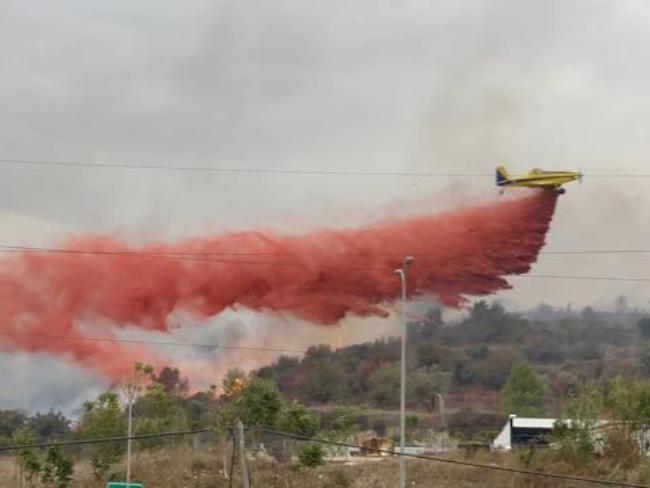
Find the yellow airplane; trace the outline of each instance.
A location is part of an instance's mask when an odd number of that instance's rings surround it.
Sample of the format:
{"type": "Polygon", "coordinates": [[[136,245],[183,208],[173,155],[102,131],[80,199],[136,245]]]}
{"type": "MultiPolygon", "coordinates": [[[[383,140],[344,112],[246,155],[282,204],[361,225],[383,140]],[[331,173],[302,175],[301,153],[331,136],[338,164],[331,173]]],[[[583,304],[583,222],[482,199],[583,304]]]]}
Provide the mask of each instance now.
{"type": "Polygon", "coordinates": [[[581,172],[558,171],[544,171],[540,169],[532,169],[528,174],[520,176],[511,176],[504,166],[496,168],[496,185],[502,188],[507,187],[522,187],[548,189],[556,191],[560,194],[566,193],[562,185],[576,180],[580,180],[583,176],[581,172]]]}

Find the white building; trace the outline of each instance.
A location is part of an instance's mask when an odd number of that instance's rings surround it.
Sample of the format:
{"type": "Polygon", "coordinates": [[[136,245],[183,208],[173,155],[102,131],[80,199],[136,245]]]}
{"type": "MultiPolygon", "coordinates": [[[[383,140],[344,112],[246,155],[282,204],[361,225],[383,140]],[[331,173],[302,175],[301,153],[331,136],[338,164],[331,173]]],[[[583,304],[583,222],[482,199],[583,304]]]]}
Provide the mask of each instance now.
{"type": "MultiPolygon", "coordinates": [[[[543,446],[551,444],[548,436],[555,427],[556,422],[560,419],[552,418],[540,418],[518,417],[515,415],[510,415],[509,419],[490,445],[493,450],[510,451],[513,447],[531,445],[543,446]]],[[[610,426],[609,422],[604,420],[598,420],[593,423],[591,434],[592,440],[597,445],[603,441],[603,429],[610,426]]],[[[643,428],[637,431],[635,435],[638,439],[640,448],[643,452],[649,452],[650,448],[650,432],[643,428]],[[644,442],[647,437],[648,441],[644,442]]],[[[561,421],[570,426],[574,422],[570,419],[564,419],[561,421]]]]}
{"type": "Polygon", "coordinates": [[[500,432],[491,443],[491,449],[506,451],[511,450],[513,446],[536,444],[549,444],[545,436],[553,430],[557,419],[553,418],[533,418],[519,417],[511,414],[508,420],[500,432]]]}

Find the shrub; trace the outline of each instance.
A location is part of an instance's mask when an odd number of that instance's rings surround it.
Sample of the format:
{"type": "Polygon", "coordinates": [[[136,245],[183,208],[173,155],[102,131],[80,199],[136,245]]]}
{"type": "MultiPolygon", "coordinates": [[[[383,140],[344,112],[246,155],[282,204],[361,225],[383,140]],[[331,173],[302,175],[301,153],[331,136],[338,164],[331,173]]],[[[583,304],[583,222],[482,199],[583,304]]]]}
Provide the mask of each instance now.
{"type": "Polygon", "coordinates": [[[73,459],[62,450],[60,446],[52,446],[47,450],[45,462],[43,468],[42,481],[48,486],[56,488],[67,488],[71,480],[74,469],[73,459]]]}
{"type": "Polygon", "coordinates": [[[321,444],[315,443],[307,443],[301,447],[298,457],[301,465],[309,468],[318,466],[323,464],[325,452],[321,444]]]}

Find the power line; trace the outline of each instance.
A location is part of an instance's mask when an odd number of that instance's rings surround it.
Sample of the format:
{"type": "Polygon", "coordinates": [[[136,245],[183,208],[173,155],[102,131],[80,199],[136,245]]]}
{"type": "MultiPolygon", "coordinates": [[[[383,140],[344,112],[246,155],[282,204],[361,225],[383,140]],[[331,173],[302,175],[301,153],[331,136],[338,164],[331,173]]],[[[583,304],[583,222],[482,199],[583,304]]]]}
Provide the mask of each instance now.
{"type": "Polygon", "coordinates": [[[153,165],[121,163],[74,161],[31,160],[15,159],[0,159],[0,163],[8,164],[38,166],[73,167],[107,169],[144,170],[227,173],[300,175],[358,176],[389,177],[424,177],[447,178],[482,178],[493,177],[493,174],[471,173],[444,173],[422,172],[377,171],[373,172],[344,170],[297,169],[287,168],[269,168],[235,167],[153,165]]]}
{"type": "Polygon", "coordinates": [[[512,277],[523,278],[554,279],[565,280],[597,281],[622,282],[642,282],[640,283],[650,282],[650,278],[636,277],[627,277],[605,276],[591,276],[569,275],[538,274],[523,274],[514,276],[512,277]]]}
{"type": "Polygon", "coordinates": [[[341,447],[361,449],[377,453],[388,454],[431,461],[458,465],[482,469],[486,469],[530,476],[605,485],[614,486],[636,488],[645,488],[645,485],[636,484],[616,481],[553,473],[524,469],[513,468],[491,464],[485,464],[446,458],[441,457],[402,453],[384,449],[365,447],[358,445],[321,439],[313,437],[303,436],[271,429],[261,428],[250,428],[246,430],[253,430],[281,437],[341,447]]]}
{"type": "MultiPolygon", "coordinates": [[[[231,166],[225,167],[203,166],[152,165],[136,163],[124,163],[94,162],[75,160],[18,159],[0,158],[0,163],[27,166],[74,167],[83,168],[140,170],[227,173],[300,175],[378,177],[422,177],[445,178],[490,178],[494,177],[493,173],[445,173],[423,172],[389,171],[322,170],[318,169],[268,168],[240,167],[231,166]]],[[[586,177],[599,178],[650,178],[650,174],[593,173],[585,175],[586,177]]]]}
{"type": "Polygon", "coordinates": [[[612,174],[603,173],[599,174],[595,173],[593,174],[585,174],[584,177],[589,178],[650,178],[650,174],[644,173],[635,174],[631,173],[623,174],[618,174],[610,173],[612,174]]]}
{"type": "MultiPolygon", "coordinates": [[[[223,251],[141,251],[122,250],[54,248],[0,244],[0,253],[11,254],[31,253],[40,254],[54,253],[61,254],[78,254],[167,258],[195,258],[219,256],[233,257],[242,256],[268,257],[333,256],[358,257],[389,256],[401,257],[407,255],[422,257],[437,256],[437,253],[405,251],[357,252],[319,251],[273,252],[223,251]]],[[[597,250],[556,250],[540,251],[539,255],[595,255],[618,254],[650,254],[650,249],[609,249],[597,250]]]]}
{"type": "Polygon", "coordinates": [[[0,446],[0,452],[51,447],[60,447],[80,445],[85,445],[116,442],[131,440],[141,440],[145,439],[169,437],[190,435],[194,435],[214,431],[210,428],[204,428],[202,429],[148,434],[125,436],[110,437],[64,441],[50,442],[19,445],[14,445],[0,446]]]}
{"type": "MultiPolygon", "coordinates": [[[[86,255],[136,257],[140,258],[206,262],[228,264],[236,264],[266,266],[280,266],[313,269],[329,269],[342,271],[349,270],[383,270],[385,268],[365,266],[346,266],[321,265],[314,263],[287,262],[269,261],[259,261],[224,259],[212,258],[210,254],[194,253],[188,253],[132,251],[89,250],[68,249],[17,247],[0,247],[0,253],[13,254],[53,254],[86,255]]],[[[282,255],[264,254],[225,254],[230,257],[243,256],[274,257],[282,255]]],[[[283,257],[293,257],[287,254],[283,257]]]]}
{"type": "Polygon", "coordinates": [[[650,249],[606,249],[604,250],[556,250],[542,251],[538,254],[543,255],[596,255],[619,254],[650,254],[650,249]]]}
{"type": "Polygon", "coordinates": [[[113,338],[105,338],[82,336],[54,335],[42,334],[27,334],[0,332],[0,337],[33,338],[39,338],[69,341],[83,341],[94,342],[117,343],[136,344],[164,346],[190,347],[211,349],[226,350],[260,352],[302,354],[306,353],[306,350],[289,349],[279,348],[271,348],[248,346],[223,346],[216,344],[197,343],[185,342],[174,342],[113,338]]]}
{"type": "MultiPolygon", "coordinates": [[[[136,251],[83,250],[79,249],[66,249],[0,246],[0,253],[28,253],[46,254],[51,253],[60,254],[141,257],[148,258],[195,261],[242,265],[269,266],[291,267],[311,269],[327,269],[341,271],[354,270],[377,271],[385,271],[386,267],[345,265],[346,266],[323,265],[312,263],[265,261],[257,261],[213,258],[207,253],[175,253],[136,251]]],[[[532,274],[525,275],[513,275],[513,277],[593,281],[632,282],[650,282],[650,278],[636,277],[591,276],[569,275],[532,274]]],[[[298,254],[277,255],[273,254],[258,254],[257,256],[275,257],[280,256],[289,257],[302,255],[298,254]]],[[[242,256],[251,256],[255,254],[238,254],[242,256]]],[[[568,255],[579,251],[568,251],[568,255]]],[[[587,254],[588,250],[580,252],[587,254]]],[[[402,255],[405,253],[397,253],[395,255],[402,255]]],[[[647,252],[640,250],[636,252],[647,252]]]]}

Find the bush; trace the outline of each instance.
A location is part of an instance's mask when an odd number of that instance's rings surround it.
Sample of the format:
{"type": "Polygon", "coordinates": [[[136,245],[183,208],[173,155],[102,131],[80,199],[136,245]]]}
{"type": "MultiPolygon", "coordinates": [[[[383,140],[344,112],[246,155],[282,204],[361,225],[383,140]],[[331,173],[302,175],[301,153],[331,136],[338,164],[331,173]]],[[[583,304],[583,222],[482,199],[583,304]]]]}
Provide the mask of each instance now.
{"type": "Polygon", "coordinates": [[[324,460],[325,452],[321,444],[315,443],[308,443],[301,447],[298,457],[300,464],[305,467],[315,467],[323,464],[324,460]]]}
{"type": "Polygon", "coordinates": [[[72,478],[74,467],[73,459],[62,450],[60,446],[52,446],[47,450],[45,462],[43,466],[42,481],[48,486],[59,488],[67,488],[72,478]]]}

